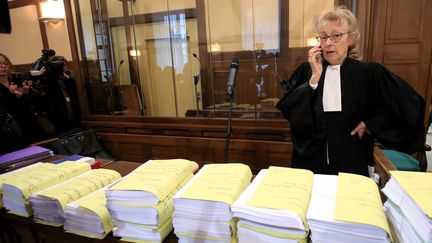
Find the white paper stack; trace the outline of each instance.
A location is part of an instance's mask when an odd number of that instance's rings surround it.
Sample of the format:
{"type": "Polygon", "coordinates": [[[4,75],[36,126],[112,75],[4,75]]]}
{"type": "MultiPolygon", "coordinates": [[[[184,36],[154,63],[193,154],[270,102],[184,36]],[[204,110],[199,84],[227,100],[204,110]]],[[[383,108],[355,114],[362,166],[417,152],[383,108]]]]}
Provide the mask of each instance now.
{"type": "Polygon", "coordinates": [[[237,237],[236,223],[231,210],[231,206],[238,197],[249,184],[252,176],[252,174],[249,167],[243,164],[231,163],[233,164],[207,164],[198,172],[196,176],[177,193],[174,198],[174,203],[175,211],[173,217],[173,223],[175,232],[180,242],[235,242],[237,237]]]}
{"type": "Polygon", "coordinates": [[[66,180],[86,172],[91,169],[89,164],[80,162],[66,162],[57,165],[48,163],[43,163],[39,166],[33,167],[29,169],[21,170],[13,174],[13,177],[7,177],[3,184],[3,200],[4,206],[8,211],[10,213],[25,217],[29,217],[33,213],[28,199],[32,193],[38,192],[44,189],[62,182],[66,180]]]}
{"type": "Polygon", "coordinates": [[[108,187],[105,187],[94,192],[71,203],[67,204],[65,210],[65,219],[64,228],[67,232],[92,238],[103,239],[107,234],[111,232],[114,226],[111,218],[106,206],[106,202],[105,191],[108,187]]]}
{"type": "Polygon", "coordinates": [[[188,160],[180,159],[174,159],[172,160],[151,160],[139,167],[123,178],[117,183],[109,187],[106,193],[107,203],[107,207],[114,221],[115,226],[113,230],[114,236],[122,237],[129,240],[133,239],[137,240],[152,241],[163,241],[172,230],[172,214],[174,210],[172,198],[178,190],[192,178],[192,167],[197,163],[188,160]]]}
{"type": "Polygon", "coordinates": [[[64,209],[68,203],[70,203],[97,190],[102,188],[121,178],[121,176],[117,171],[106,169],[95,169],[97,170],[92,170],[50,187],[35,193],[31,194],[29,199],[32,207],[34,216],[33,218],[35,222],[55,226],[63,226],[65,219],[64,209]]]}
{"type": "Polygon", "coordinates": [[[369,178],[358,175],[339,173],[339,176],[333,175],[315,175],[314,180],[312,194],[307,214],[307,218],[311,232],[311,237],[312,242],[375,242],[391,242],[390,232],[380,198],[378,189],[375,183],[369,178]],[[337,188],[342,185],[344,189],[337,188]],[[338,218],[346,218],[342,221],[338,218]]]}
{"type": "Polygon", "coordinates": [[[240,243],[259,242],[266,242],[270,243],[277,242],[307,242],[307,238],[309,230],[307,225],[304,221],[312,187],[313,173],[309,171],[296,169],[276,167],[270,167],[270,170],[264,169],[260,171],[253,181],[232,206],[234,217],[239,218],[238,225],[238,238],[240,243]],[[249,201],[253,196],[257,197],[260,191],[256,189],[263,183],[267,184],[262,188],[267,193],[263,193],[261,205],[254,205],[249,201]],[[280,177],[281,180],[263,181],[266,175],[274,178],[273,173],[279,173],[282,171],[289,174],[280,177]],[[298,176],[300,178],[295,178],[295,174],[304,173],[298,176]],[[278,204],[284,208],[276,208],[278,204]],[[301,192],[296,195],[295,197],[296,192],[301,192]],[[292,210],[287,209],[292,207],[292,210]]]}
{"type": "Polygon", "coordinates": [[[401,242],[432,242],[432,174],[425,172],[395,171],[391,171],[391,178],[386,184],[382,191],[386,195],[388,199],[384,204],[388,218],[395,232],[395,239],[401,242]]]}
{"type": "Polygon", "coordinates": [[[0,208],[4,207],[3,206],[3,199],[2,201],[3,195],[3,183],[9,179],[7,178],[12,178],[14,177],[16,173],[20,173],[24,170],[26,170],[40,166],[44,164],[45,163],[38,162],[37,163],[30,165],[27,166],[13,171],[2,174],[0,174],[0,208]]]}

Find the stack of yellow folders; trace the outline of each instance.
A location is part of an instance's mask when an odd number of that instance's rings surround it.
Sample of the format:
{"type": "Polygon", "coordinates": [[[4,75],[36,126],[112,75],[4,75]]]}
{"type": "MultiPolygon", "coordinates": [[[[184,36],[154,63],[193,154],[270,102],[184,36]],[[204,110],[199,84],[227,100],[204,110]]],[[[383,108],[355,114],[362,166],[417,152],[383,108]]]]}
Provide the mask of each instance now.
{"type": "Polygon", "coordinates": [[[106,206],[106,202],[105,191],[107,187],[98,190],[71,203],[67,204],[65,210],[65,219],[64,228],[67,232],[92,238],[103,239],[107,234],[111,232],[114,226],[111,218],[106,206]]]}
{"type": "Polygon", "coordinates": [[[344,173],[339,173],[339,175],[314,175],[313,188],[310,202],[307,214],[307,218],[311,232],[311,238],[312,242],[373,242],[379,243],[392,241],[389,226],[385,215],[378,188],[375,182],[370,178],[359,175],[344,173]]]}
{"type": "Polygon", "coordinates": [[[50,187],[35,193],[31,194],[29,199],[33,210],[33,218],[36,222],[56,226],[60,226],[64,224],[65,218],[64,208],[65,208],[67,204],[72,202],[97,190],[102,188],[119,179],[121,176],[117,171],[106,169],[95,169],[97,170],[92,170],[50,187]]]}
{"type": "Polygon", "coordinates": [[[14,173],[12,177],[7,177],[3,184],[3,199],[4,205],[8,212],[14,214],[26,217],[28,217],[33,214],[28,200],[31,194],[38,192],[44,189],[57,184],[88,171],[92,168],[88,163],[78,162],[64,162],[60,164],[41,163],[41,165],[27,169],[21,170],[16,173],[14,173]]]}
{"type": "Polygon", "coordinates": [[[382,191],[388,198],[384,205],[390,222],[394,229],[395,233],[395,238],[401,242],[432,242],[432,173],[422,172],[396,171],[391,171],[391,178],[386,184],[382,191]]]}
{"type": "Polygon", "coordinates": [[[34,169],[39,166],[43,165],[45,163],[39,162],[36,163],[10,172],[5,173],[0,175],[0,208],[4,207],[3,206],[3,199],[2,201],[3,195],[3,183],[9,178],[14,177],[16,173],[21,173],[23,170],[34,169]]]}
{"type": "Polygon", "coordinates": [[[174,200],[175,211],[173,217],[174,230],[180,242],[235,242],[237,237],[236,226],[236,221],[233,217],[231,206],[249,184],[252,176],[250,168],[246,165],[238,163],[231,163],[229,164],[207,164],[196,174],[192,180],[175,195],[174,200]]]}
{"type": "Polygon", "coordinates": [[[238,237],[240,243],[257,242],[307,242],[309,230],[306,221],[306,213],[308,208],[313,182],[313,172],[306,170],[271,166],[270,168],[261,170],[249,186],[236,201],[232,207],[234,217],[239,218],[238,227],[238,237]]]}
{"type": "Polygon", "coordinates": [[[139,240],[161,242],[172,231],[172,221],[171,217],[174,210],[172,200],[173,195],[193,176],[192,169],[196,163],[188,160],[180,159],[173,159],[171,160],[151,160],[145,163],[120,180],[119,182],[113,185],[106,191],[107,203],[107,207],[114,221],[115,226],[113,230],[114,236],[122,237],[128,240],[134,239],[139,240]]]}

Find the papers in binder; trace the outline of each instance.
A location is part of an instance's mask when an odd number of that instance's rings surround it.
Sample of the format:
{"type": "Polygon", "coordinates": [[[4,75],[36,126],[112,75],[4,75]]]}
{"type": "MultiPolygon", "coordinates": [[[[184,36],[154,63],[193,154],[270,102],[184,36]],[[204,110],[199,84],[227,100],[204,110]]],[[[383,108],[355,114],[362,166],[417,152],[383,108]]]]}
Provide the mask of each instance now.
{"type": "Polygon", "coordinates": [[[151,160],[136,169],[112,186],[106,191],[107,203],[107,207],[114,221],[113,235],[120,237],[151,241],[162,241],[172,229],[172,221],[171,217],[174,210],[172,199],[173,195],[185,184],[192,178],[192,173],[197,163],[182,159],[175,159],[171,160],[151,160]]]}
{"type": "Polygon", "coordinates": [[[253,181],[232,206],[234,216],[240,218],[238,225],[239,242],[249,242],[252,236],[258,238],[263,242],[306,242],[308,234],[308,226],[306,220],[306,213],[309,203],[313,180],[313,173],[307,170],[278,167],[270,167],[268,170],[264,169],[260,171],[253,181]]]}
{"type": "MultiPolygon", "coordinates": [[[[23,170],[25,170],[37,167],[37,166],[41,166],[45,163],[38,162],[38,163],[33,164],[13,171],[2,174],[0,174],[0,208],[4,207],[3,206],[3,199],[2,201],[3,195],[3,183],[9,179],[7,178],[12,178],[14,177],[16,173],[22,173],[23,170]]],[[[31,174],[30,172],[29,174],[31,174]]]]}
{"type": "Polygon", "coordinates": [[[236,237],[237,231],[235,221],[232,214],[231,206],[238,197],[249,184],[252,176],[252,174],[249,167],[243,164],[229,163],[231,164],[208,164],[203,167],[174,197],[174,203],[175,209],[173,217],[173,222],[176,235],[183,241],[188,242],[193,242],[200,239],[209,241],[216,240],[222,242],[232,242],[236,237]]]}
{"type": "Polygon", "coordinates": [[[307,214],[307,218],[311,231],[311,241],[318,241],[324,240],[327,242],[391,242],[391,237],[389,227],[385,218],[384,210],[379,197],[379,192],[376,185],[371,179],[363,176],[343,173],[339,173],[339,176],[331,175],[315,175],[313,185],[312,194],[307,214]]]}
{"type": "Polygon", "coordinates": [[[102,239],[109,233],[111,232],[114,226],[109,213],[106,207],[105,187],[96,191],[73,202],[68,204],[65,209],[65,219],[64,228],[67,232],[92,238],[102,239]]]}
{"type": "Polygon", "coordinates": [[[432,208],[431,204],[432,198],[432,174],[425,172],[395,171],[390,171],[391,178],[386,184],[382,191],[388,198],[385,204],[390,221],[398,234],[397,235],[399,239],[404,240],[421,239],[418,241],[428,242],[432,242],[432,208]]]}
{"type": "Polygon", "coordinates": [[[13,177],[8,177],[3,183],[3,199],[4,205],[8,212],[14,214],[26,217],[28,217],[33,214],[28,200],[31,193],[38,192],[44,189],[90,170],[90,165],[86,163],[76,162],[67,162],[57,165],[44,163],[39,166],[23,170],[13,174],[13,177]]]}
{"type": "Polygon", "coordinates": [[[68,203],[70,203],[97,190],[102,188],[121,178],[121,175],[117,172],[113,170],[103,169],[99,169],[95,170],[92,170],[50,187],[38,192],[32,194],[29,199],[33,210],[35,222],[56,226],[60,226],[64,224],[65,218],[64,209],[68,203]]]}

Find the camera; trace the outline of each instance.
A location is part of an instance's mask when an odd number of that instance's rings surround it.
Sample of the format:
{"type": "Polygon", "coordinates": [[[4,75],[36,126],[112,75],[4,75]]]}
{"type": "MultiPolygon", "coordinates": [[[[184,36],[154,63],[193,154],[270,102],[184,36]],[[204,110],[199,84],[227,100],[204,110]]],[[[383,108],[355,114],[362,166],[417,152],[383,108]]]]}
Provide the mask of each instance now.
{"type": "Polygon", "coordinates": [[[42,49],[42,54],[40,58],[35,62],[32,65],[31,69],[35,70],[39,70],[43,67],[47,65],[49,62],[49,58],[55,55],[56,53],[54,50],[50,49],[42,49]]]}

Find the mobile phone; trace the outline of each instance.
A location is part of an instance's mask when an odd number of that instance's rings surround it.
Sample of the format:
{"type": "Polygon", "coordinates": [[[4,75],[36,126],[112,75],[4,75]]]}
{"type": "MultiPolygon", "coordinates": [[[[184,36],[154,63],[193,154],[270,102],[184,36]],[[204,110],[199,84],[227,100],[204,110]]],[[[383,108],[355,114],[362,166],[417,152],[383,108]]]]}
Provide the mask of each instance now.
{"type": "Polygon", "coordinates": [[[14,72],[12,73],[11,74],[11,82],[19,87],[22,87],[23,85],[23,77],[22,73],[18,72],[14,72]]]}

